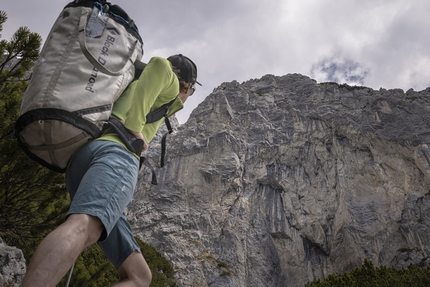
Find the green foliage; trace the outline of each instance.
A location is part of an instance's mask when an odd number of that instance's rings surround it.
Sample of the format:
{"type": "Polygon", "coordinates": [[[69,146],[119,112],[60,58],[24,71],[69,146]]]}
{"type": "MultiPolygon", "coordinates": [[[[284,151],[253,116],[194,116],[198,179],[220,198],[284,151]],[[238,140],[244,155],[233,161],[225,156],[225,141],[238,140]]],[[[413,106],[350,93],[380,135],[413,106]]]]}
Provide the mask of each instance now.
{"type": "MultiPolygon", "coordinates": [[[[41,37],[38,33],[33,33],[26,27],[21,27],[13,34],[11,41],[3,40],[0,41],[0,54],[3,58],[0,64],[0,83],[6,86],[9,81],[12,85],[16,81],[24,81],[28,80],[25,76],[29,74],[29,72],[34,65],[39,56],[39,50],[41,43],[41,37]]],[[[3,23],[7,20],[7,16],[4,11],[0,11],[0,33],[2,30],[3,23]]]]}
{"type": "MultiPolygon", "coordinates": [[[[112,264],[108,261],[100,247],[98,245],[94,245],[82,253],[78,258],[75,263],[70,283],[70,286],[90,287],[109,286],[119,281],[118,273],[112,264]]],[[[62,287],[66,285],[67,278],[69,274],[56,286],[62,287]]]]}
{"type": "Polygon", "coordinates": [[[140,240],[137,236],[136,239],[147,262],[151,270],[152,274],[152,278],[151,287],[166,287],[164,286],[177,287],[176,283],[173,281],[174,277],[174,270],[170,262],[157,251],[156,249],[140,240]]]}
{"type": "Polygon", "coordinates": [[[423,287],[430,286],[430,267],[425,268],[421,268],[415,265],[411,265],[406,269],[402,269],[390,268],[383,266],[375,268],[372,262],[366,259],[361,267],[341,275],[330,274],[325,280],[318,280],[305,285],[305,287],[342,287],[346,286],[351,287],[390,287],[394,286],[399,287],[423,287]]]}
{"type": "MultiPolygon", "coordinates": [[[[114,283],[118,282],[119,278],[117,272],[111,263],[107,259],[98,245],[95,245],[83,252],[76,262],[72,275],[70,286],[90,287],[109,286],[114,283]]],[[[174,287],[178,285],[173,281],[174,277],[174,271],[172,266],[169,261],[160,254],[156,249],[145,243],[136,237],[136,239],[147,262],[152,272],[152,278],[151,287],[165,287],[167,286],[174,287]]],[[[67,275],[60,283],[58,286],[61,287],[65,286],[67,279],[67,275]]]]}
{"type": "MultiPolygon", "coordinates": [[[[25,155],[18,145],[16,140],[13,136],[13,123],[18,117],[22,94],[27,86],[27,81],[23,78],[28,74],[39,54],[41,39],[39,35],[31,32],[26,27],[18,29],[10,41],[0,40],[0,53],[3,57],[0,63],[0,191],[0,235],[7,244],[21,248],[28,260],[42,238],[60,222],[64,219],[64,215],[68,202],[68,198],[64,186],[64,179],[62,175],[54,173],[42,167],[25,155]]],[[[4,12],[0,10],[0,29],[7,18],[4,12]]]]}
{"type": "MultiPolygon", "coordinates": [[[[3,29],[3,25],[6,21],[7,19],[7,15],[5,11],[1,11],[0,9],[0,33],[3,29]]],[[[1,37],[1,33],[0,35],[1,37]]]]}

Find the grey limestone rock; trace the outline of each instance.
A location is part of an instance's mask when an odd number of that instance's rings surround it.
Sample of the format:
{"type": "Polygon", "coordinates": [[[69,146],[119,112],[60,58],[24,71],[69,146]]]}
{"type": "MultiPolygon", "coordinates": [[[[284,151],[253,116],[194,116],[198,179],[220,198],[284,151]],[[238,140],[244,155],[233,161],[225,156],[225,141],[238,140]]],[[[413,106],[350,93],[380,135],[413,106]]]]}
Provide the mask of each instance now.
{"type": "Polygon", "coordinates": [[[8,287],[12,287],[19,286],[25,274],[26,270],[25,260],[21,250],[14,247],[10,247],[3,242],[0,237],[0,286],[8,287]]]}
{"type": "MultiPolygon", "coordinates": [[[[157,170],[160,183],[157,187],[150,184],[150,174],[147,169],[141,172],[135,197],[127,212],[136,233],[145,241],[155,247],[172,262],[176,272],[178,286],[301,286],[315,279],[360,267],[366,257],[376,265],[403,267],[413,263],[428,267],[430,250],[430,149],[427,145],[430,141],[430,88],[420,92],[353,87],[331,83],[319,83],[298,73],[280,77],[269,75],[242,83],[235,82],[223,83],[195,109],[186,123],[179,126],[176,121],[177,132],[168,137],[168,155],[166,167],[157,170]]],[[[159,143],[152,143],[147,156],[155,161],[159,159],[159,143]]]]}

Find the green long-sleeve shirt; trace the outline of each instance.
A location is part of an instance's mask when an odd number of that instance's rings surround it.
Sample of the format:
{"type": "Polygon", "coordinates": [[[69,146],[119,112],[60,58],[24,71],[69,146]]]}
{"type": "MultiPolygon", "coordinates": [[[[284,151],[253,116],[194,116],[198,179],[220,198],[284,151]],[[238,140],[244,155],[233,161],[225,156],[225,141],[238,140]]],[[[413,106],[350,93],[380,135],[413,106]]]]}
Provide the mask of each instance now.
{"type": "MultiPolygon", "coordinates": [[[[121,96],[114,104],[112,114],[124,122],[127,129],[137,132],[142,132],[147,144],[152,140],[161,124],[163,119],[153,123],[146,124],[146,115],[151,112],[159,108],[163,105],[176,99],[169,110],[168,115],[172,114],[183,108],[182,102],[177,96],[179,93],[179,83],[176,74],[173,72],[171,64],[168,60],[160,57],[153,57],[147,64],[138,80],[131,83],[121,96]]],[[[124,145],[118,135],[110,130],[109,130],[98,139],[103,140],[110,140],[124,145]]]]}

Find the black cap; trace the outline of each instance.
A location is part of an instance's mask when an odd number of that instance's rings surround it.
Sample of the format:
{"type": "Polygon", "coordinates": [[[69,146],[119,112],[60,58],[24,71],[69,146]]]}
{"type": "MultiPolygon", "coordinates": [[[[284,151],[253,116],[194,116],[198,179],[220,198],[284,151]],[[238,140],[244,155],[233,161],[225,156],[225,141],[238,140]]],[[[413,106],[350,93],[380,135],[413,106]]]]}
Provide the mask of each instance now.
{"type": "Polygon", "coordinates": [[[187,57],[182,55],[183,54],[178,54],[176,55],[170,56],[170,57],[166,59],[175,67],[180,70],[179,71],[179,75],[180,79],[188,83],[194,83],[194,82],[201,86],[201,85],[197,80],[197,68],[195,64],[192,60],[187,57]]]}

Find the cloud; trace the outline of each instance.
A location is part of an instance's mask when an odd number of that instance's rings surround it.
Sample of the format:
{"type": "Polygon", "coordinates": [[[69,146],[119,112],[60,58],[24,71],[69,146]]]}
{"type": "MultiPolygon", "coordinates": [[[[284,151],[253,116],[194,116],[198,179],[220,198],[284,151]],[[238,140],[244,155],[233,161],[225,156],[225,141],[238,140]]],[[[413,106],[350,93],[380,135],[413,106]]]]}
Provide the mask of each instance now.
{"type": "MultiPolygon", "coordinates": [[[[283,75],[290,73],[299,73],[319,79],[352,82],[378,89],[382,87],[420,90],[430,86],[430,55],[428,51],[430,44],[430,18],[427,14],[430,9],[430,0],[275,0],[268,2],[254,0],[184,1],[159,0],[155,1],[111,1],[119,4],[136,21],[145,44],[144,62],[155,56],[167,56],[178,53],[186,54],[198,64],[199,80],[203,84],[188,101],[185,109],[177,115],[183,123],[191,111],[216,87],[226,81],[245,81],[251,78],[259,78],[266,74],[283,75]]],[[[24,25],[46,37],[57,15],[68,1],[54,1],[40,0],[34,3],[26,0],[2,0],[2,8],[8,12],[9,19],[5,26],[4,36],[8,34],[6,30],[10,27],[14,30],[24,25]],[[51,12],[36,14],[35,10],[51,12]]]]}
{"type": "Polygon", "coordinates": [[[430,56],[428,47],[430,46],[430,32],[428,28],[430,24],[430,18],[423,15],[430,10],[430,1],[412,1],[398,2],[396,8],[391,10],[391,17],[384,24],[384,28],[379,35],[380,37],[374,41],[372,46],[368,46],[363,52],[363,57],[369,64],[374,66],[373,70],[375,74],[370,80],[368,84],[372,86],[389,87],[397,87],[405,89],[412,88],[420,90],[430,86],[430,70],[428,64],[430,61],[430,56]]]}
{"type": "Polygon", "coordinates": [[[369,73],[369,70],[363,67],[358,63],[348,59],[338,58],[332,57],[334,58],[325,59],[318,63],[313,66],[311,70],[311,76],[315,79],[320,82],[328,82],[345,83],[351,85],[355,85],[360,86],[364,84],[366,78],[369,73]]]}
{"type": "MultiPolygon", "coordinates": [[[[388,88],[423,89],[430,85],[430,68],[427,63],[430,61],[428,49],[430,45],[430,17],[425,17],[425,11],[430,11],[430,2],[422,0],[410,1],[395,0],[365,1],[304,1],[300,3],[293,1],[296,5],[289,5],[290,1],[285,6],[284,27],[292,27],[284,30],[285,43],[290,45],[289,52],[284,64],[289,64],[295,71],[317,77],[317,67],[324,71],[321,65],[334,61],[337,71],[343,70],[340,66],[351,66],[348,62],[357,63],[365,77],[356,80],[361,84],[374,88],[384,87],[388,88]]],[[[346,77],[338,77],[339,81],[351,81],[346,77]]]]}

